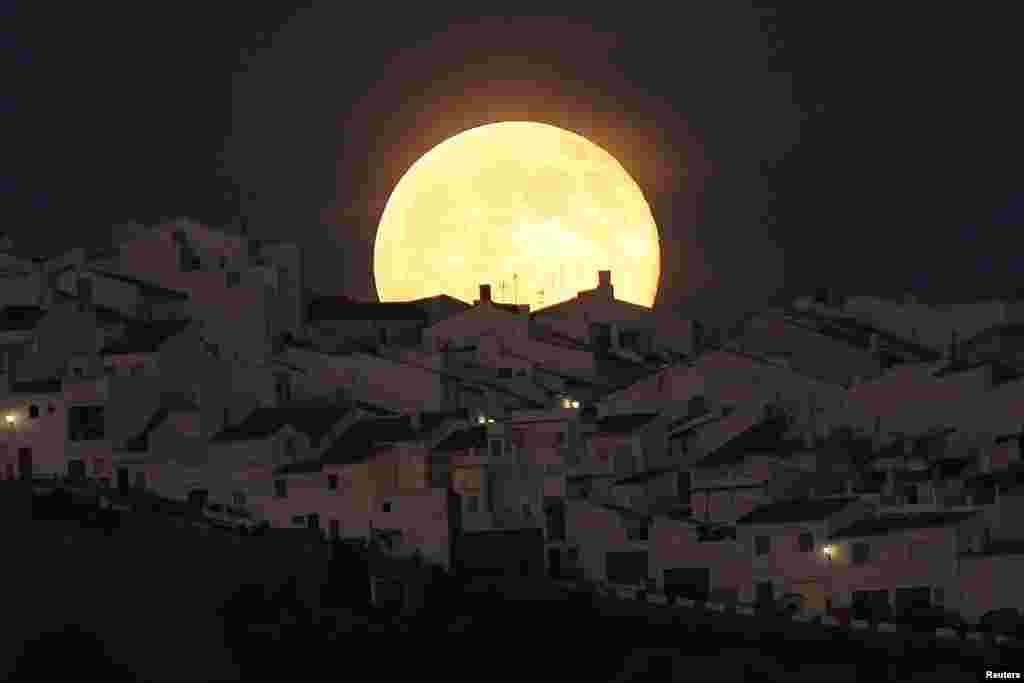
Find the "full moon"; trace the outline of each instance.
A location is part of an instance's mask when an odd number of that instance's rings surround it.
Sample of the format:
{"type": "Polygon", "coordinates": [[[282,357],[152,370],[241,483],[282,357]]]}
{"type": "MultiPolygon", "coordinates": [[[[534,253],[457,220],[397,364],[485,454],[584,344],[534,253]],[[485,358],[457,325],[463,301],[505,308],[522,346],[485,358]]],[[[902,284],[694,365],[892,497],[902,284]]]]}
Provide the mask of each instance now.
{"type": "Polygon", "coordinates": [[[374,247],[374,275],[380,301],[406,301],[444,293],[471,303],[477,297],[480,284],[490,284],[494,301],[531,305],[532,310],[575,297],[579,291],[596,287],[598,270],[610,270],[616,298],[643,306],[653,306],[660,272],[659,232],[642,190],[613,155],[581,136],[548,124],[510,120],[465,130],[432,148],[410,167],[390,194],[378,227],[374,247]]]}

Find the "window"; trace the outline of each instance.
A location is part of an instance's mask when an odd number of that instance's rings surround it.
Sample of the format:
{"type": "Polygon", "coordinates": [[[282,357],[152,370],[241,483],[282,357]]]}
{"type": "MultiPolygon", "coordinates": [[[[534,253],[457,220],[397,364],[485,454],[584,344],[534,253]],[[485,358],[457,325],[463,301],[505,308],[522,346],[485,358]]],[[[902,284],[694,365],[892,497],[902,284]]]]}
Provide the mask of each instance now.
{"type": "Polygon", "coordinates": [[[226,269],[227,260],[225,256],[221,255],[219,258],[219,267],[222,271],[226,269]]]}
{"type": "Polygon", "coordinates": [[[332,540],[336,540],[340,539],[340,521],[337,519],[329,519],[329,535],[332,540]]]}
{"type": "Polygon", "coordinates": [[[853,543],[852,554],[852,558],[853,564],[863,564],[868,562],[869,558],[869,545],[864,542],[853,543]]]}
{"type": "Polygon", "coordinates": [[[573,566],[578,565],[579,561],[579,548],[574,547],[569,549],[567,555],[568,563],[573,566]]]}
{"type": "Polygon", "coordinates": [[[139,489],[145,489],[146,485],[144,472],[140,471],[135,473],[135,487],[139,489]]]}
{"type": "Polygon", "coordinates": [[[678,478],[677,482],[678,490],[678,498],[680,502],[688,505],[691,501],[692,474],[688,471],[678,472],[678,478]]]}
{"type": "Polygon", "coordinates": [[[918,504],[918,493],[917,486],[913,484],[904,486],[904,498],[907,505],[914,505],[918,504]]]}
{"type": "Polygon", "coordinates": [[[770,536],[755,536],[755,554],[759,556],[768,555],[770,552],[770,536]]]}
{"type": "Polygon", "coordinates": [[[236,271],[232,271],[227,273],[226,281],[227,287],[234,287],[239,285],[241,280],[241,273],[236,271]]]}
{"type": "Polygon", "coordinates": [[[490,455],[492,459],[501,459],[503,452],[503,443],[501,439],[490,439],[490,455]]]}
{"type": "Polygon", "coordinates": [[[514,370],[510,368],[500,368],[498,371],[498,378],[512,378],[514,375],[514,370]]]}
{"type": "Polygon", "coordinates": [[[244,492],[239,492],[235,491],[232,496],[232,500],[234,505],[246,505],[246,496],[244,492]]]}
{"type": "Polygon", "coordinates": [[[56,408],[54,404],[49,402],[48,407],[48,414],[52,414],[56,412],[56,408]]]}
{"type": "Polygon", "coordinates": [[[296,515],[291,518],[292,525],[305,525],[306,519],[304,515],[296,515]]]}
{"type": "Polygon", "coordinates": [[[629,523],[626,529],[626,539],[632,541],[637,540],[647,541],[649,536],[648,530],[648,526],[646,522],[641,520],[642,521],[633,521],[629,523]]]}
{"type": "Polygon", "coordinates": [[[809,532],[804,532],[799,534],[798,541],[799,552],[813,552],[814,544],[813,534],[809,532]]]}
{"type": "Polygon", "coordinates": [[[287,498],[287,480],[283,479],[278,479],[274,481],[275,495],[276,498],[287,498]]]}
{"type": "Polygon", "coordinates": [[[39,407],[34,404],[30,406],[28,412],[29,418],[34,419],[38,418],[40,413],[39,407]]]}
{"type": "Polygon", "coordinates": [[[940,587],[935,587],[933,590],[933,596],[934,604],[940,606],[944,604],[944,588],[940,587]]]}
{"type": "Polygon", "coordinates": [[[103,405],[97,406],[73,406],[68,411],[68,437],[70,441],[98,440],[105,438],[105,409],[103,405]]]}
{"type": "Polygon", "coordinates": [[[466,511],[471,513],[475,513],[479,511],[479,497],[472,495],[466,497],[466,511]]]}
{"type": "Polygon", "coordinates": [[[521,503],[521,508],[522,516],[527,519],[531,517],[532,513],[530,503],[526,502],[521,503]]]}
{"type": "Polygon", "coordinates": [[[383,502],[381,506],[381,510],[383,513],[387,513],[391,512],[392,508],[392,503],[389,501],[385,502],[383,502]]]}
{"type": "Polygon", "coordinates": [[[327,486],[328,490],[335,491],[338,489],[338,476],[334,474],[330,474],[327,478],[327,486]]]}

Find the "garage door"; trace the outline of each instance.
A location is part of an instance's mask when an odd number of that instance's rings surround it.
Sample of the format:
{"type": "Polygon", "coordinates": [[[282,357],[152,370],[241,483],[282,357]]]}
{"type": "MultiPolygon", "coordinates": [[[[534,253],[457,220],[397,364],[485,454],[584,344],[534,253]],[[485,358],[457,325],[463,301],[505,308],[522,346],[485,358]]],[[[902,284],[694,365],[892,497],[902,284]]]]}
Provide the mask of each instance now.
{"type": "Polygon", "coordinates": [[[647,557],[646,551],[635,551],[633,552],[610,552],[606,554],[606,572],[608,581],[612,583],[641,586],[646,584],[648,576],[647,557]]]}
{"type": "Polygon", "coordinates": [[[708,599],[708,595],[710,591],[710,568],[671,568],[664,571],[665,594],[673,596],[679,596],[691,599],[704,601],[708,599]]]}

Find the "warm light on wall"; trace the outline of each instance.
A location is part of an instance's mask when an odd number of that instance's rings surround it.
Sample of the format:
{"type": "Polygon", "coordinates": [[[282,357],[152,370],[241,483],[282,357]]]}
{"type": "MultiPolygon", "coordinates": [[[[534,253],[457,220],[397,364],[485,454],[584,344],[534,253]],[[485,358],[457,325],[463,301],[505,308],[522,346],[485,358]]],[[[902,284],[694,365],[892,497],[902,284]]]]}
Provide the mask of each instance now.
{"type": "Polygon", "coordinates": [[[4,419],[7,425],[13,426],[16,421],[16,415],[12,413],[5,415],[4,419]]]}
{"type": "Polygon", "coordinates": [[[834,547],[830,545],[826,545],[823,549],[823,553],[826,559],[831,559],[833,555],[834,551],[834,547]]]}

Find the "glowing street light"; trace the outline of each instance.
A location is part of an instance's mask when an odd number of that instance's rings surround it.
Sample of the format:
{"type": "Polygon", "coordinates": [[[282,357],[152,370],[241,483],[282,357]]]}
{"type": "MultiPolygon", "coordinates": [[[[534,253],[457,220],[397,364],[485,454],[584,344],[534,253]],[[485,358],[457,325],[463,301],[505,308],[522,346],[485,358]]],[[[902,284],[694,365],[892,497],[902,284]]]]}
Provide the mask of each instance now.
{"type": "Polygon", "coordinates": [[[5,415],[4,419],[6,424],[9,426],[13,426],[16,421],[16,414],[10,413],[5,415]]]}
{"type": "Polygon", "coordinates": [[[830,545],[826,545],[823,549],[823,553],[826,559],[831,560],[834,552],[834,547],[830,545]]]}
{"type": "Polygon", "coordinates": [[[573,409],[577,409],[581,406],[580,405],[579,401],[574,400],[572,401],[571,402],[571,406],[573,409]]]}

